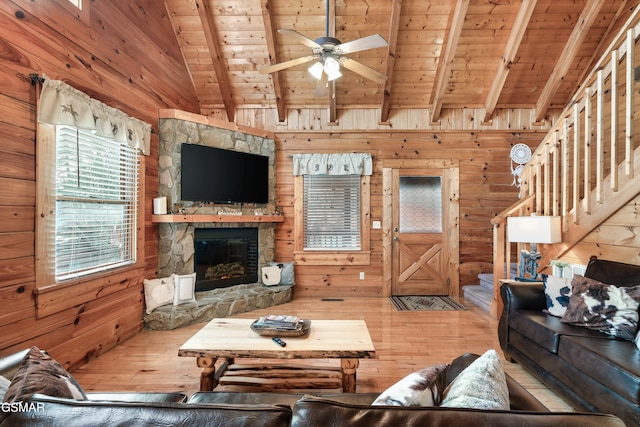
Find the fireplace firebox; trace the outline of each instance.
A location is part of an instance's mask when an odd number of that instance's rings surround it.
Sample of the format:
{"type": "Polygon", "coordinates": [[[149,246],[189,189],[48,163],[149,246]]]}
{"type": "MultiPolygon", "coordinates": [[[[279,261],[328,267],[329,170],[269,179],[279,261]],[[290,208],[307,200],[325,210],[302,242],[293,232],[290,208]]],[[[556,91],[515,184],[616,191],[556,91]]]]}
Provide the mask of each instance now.
{"type": "Polygon", "coordinates": [[[239,284],[249,284],[258,282],[258,257],[259,245],[257,228],[197,228],[194,232],[196,287],[196,292],[198,292],[227,287],[239,284]]]}

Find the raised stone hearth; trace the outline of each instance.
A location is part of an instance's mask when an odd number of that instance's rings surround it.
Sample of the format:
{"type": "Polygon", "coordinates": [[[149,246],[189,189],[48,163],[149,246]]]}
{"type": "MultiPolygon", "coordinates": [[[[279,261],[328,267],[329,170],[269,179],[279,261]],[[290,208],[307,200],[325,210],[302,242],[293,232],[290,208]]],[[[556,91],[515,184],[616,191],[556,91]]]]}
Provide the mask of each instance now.
{"type": "Polygon", "coordinates": [[[257,284],[247,284],[196,293],[196,302],[183,304],[176,306],[168,305],[157,308],[150,314],[145,314],[143,318],[146,328],[156,330],[170,330],[196,323],[207,322],[214,318],[225,317],[258,309],[282,304],[290,301],[292,296],[293,288],[289,286],[280,286],[268,287],[257,284]]]}

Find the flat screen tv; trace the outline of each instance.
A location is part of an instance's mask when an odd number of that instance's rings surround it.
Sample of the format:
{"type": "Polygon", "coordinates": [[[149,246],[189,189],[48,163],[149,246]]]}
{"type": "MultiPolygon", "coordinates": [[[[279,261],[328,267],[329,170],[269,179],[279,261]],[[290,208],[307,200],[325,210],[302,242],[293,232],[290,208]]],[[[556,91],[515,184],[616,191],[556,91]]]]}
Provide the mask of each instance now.
{"type": "Polygon", "coordinates": [[[247,203],[264,204],[268,203],[268,157],[259,155],[193,144],[183,143],[181,149],[181,200],[186,201],[193,201],[227,203],[247,203]]]}

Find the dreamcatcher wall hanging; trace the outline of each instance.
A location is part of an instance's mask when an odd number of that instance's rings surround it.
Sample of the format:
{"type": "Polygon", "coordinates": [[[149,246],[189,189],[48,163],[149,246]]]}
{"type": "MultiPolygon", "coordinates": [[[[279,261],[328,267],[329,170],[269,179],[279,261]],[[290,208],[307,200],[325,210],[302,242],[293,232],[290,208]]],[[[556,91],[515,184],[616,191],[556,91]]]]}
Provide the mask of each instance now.
{"type": "Polygon", "coordinates": [[[511,162],[511,172],[514,177],[512,185],[516,185],[519,188],[521,184],[520,175],[523,169],[525,164],[531,159],[531,150],[526,144],[518,143],[512,147],[510,154],[511,162]]]}

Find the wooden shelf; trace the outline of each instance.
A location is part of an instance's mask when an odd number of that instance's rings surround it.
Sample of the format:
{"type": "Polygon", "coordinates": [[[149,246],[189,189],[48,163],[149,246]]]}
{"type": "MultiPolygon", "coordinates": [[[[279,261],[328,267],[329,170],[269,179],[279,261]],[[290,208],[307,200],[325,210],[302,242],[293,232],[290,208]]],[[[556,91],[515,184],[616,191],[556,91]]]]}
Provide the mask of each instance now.
{"type": "Polygon", "coordinates": [[[284,221],[284,216],[280,215],[219,215],[197,214],[175,214],[157,215],[153,214],[151,221],[153,223],[205,223],[209,222],[226,223],[244,222],[249,223],[275,223],[284,221]]]}

